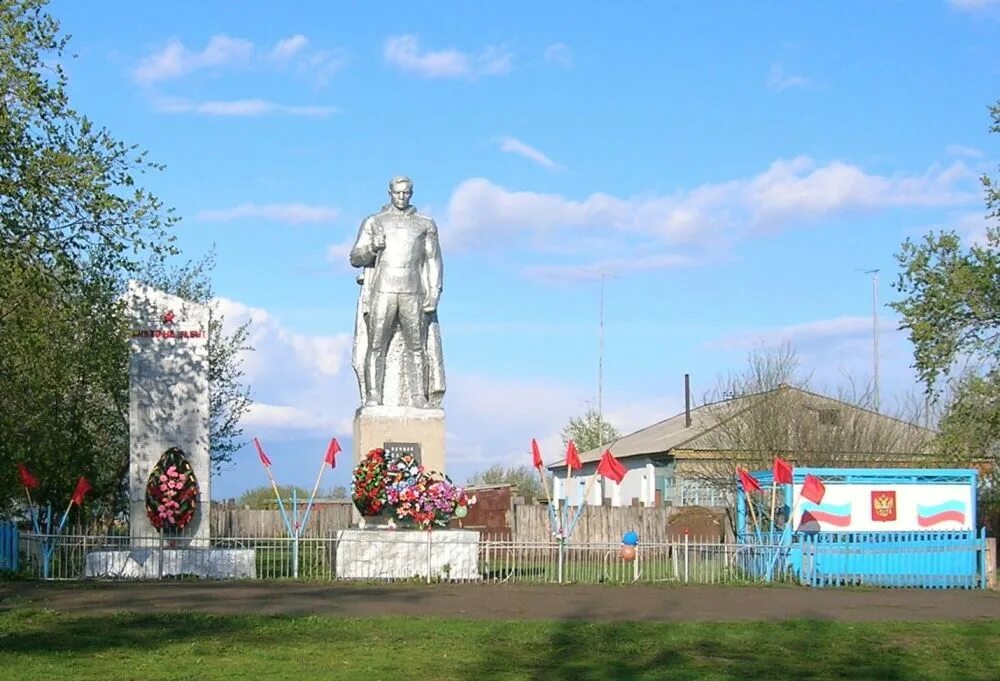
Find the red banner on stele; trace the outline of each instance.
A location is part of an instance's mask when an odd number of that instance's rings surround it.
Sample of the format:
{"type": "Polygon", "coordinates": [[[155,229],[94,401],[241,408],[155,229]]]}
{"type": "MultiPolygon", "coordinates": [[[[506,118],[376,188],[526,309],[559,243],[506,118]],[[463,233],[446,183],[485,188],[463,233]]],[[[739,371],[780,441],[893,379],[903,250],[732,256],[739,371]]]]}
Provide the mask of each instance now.
{"type": "Polygon", "coordinates": [[[895,489],[886,491],[871,491],[871,517],[873,521],[888,522],[895,521],[897,516],[896,493],[895,489]]]}

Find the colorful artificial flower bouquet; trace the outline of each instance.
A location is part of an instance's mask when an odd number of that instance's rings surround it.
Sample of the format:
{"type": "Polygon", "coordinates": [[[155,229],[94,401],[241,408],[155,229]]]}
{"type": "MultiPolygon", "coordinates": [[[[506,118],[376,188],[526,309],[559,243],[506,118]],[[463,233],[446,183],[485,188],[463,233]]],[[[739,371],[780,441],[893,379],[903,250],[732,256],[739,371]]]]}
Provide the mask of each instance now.
{"type": "Polygon", "coordinates": [[[181,531],[190,523],[196,511],[199,489],[196,477],[190,464],[180,448],[173,447],[166,451],[154,467],[147,481],[146,496],[146,511],[152,525],[159,531],[181,531]]]}
{"type": "Polygon", "coordinates": [[[370,451],[354,470],[352,485],[352,500],[362,516],[374,516],[379,514],[386,505],[386,463],[384,450],[379,447],[370,451]]]}
{"type": "Polygon", "coordinates": [[[433,525],[446,526],[452,517],[465,517],[469,506],[475,503],[475,497],[468,497],[462,488],[455,486],[448,477],[436,472],[426,472],[412,454],[395,454],[386,456],[384,450],[375,449],[355,469],[353,499],[362,515],[374,515],[384,507],[392,509],[394,517],[401,521],[411,522],[422,529],[428,529],[433,525]],[[365,509],[374,506],[367,501],[374,495],[378,497],[377,510],[373,513],[366,513],[365,509]],[[369,488],[377,491],[371,494],[365,493],[369,488]]]}

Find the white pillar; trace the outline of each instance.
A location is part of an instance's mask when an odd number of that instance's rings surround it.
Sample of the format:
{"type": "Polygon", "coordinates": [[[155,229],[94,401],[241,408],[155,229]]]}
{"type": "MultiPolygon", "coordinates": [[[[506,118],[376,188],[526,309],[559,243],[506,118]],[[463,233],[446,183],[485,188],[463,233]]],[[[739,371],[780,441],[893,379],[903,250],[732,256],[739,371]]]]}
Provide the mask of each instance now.
{"type": "Polygon", "coordinates": [[[646,465],[646,473],[643,478],[645,488],[645,505],[648,507],[655,505],[655,467],[652,463],[646,465]]]}
{"type": "Polygon", "coordinates": [[[554,508],[558,509],[560,506],[560,501],[563,497],[563,479],[555,475],[553,479],[552,501],[554,508]]]}
{"type": "Polygon", "coordinates": [[[622,506],[622,485],[619,483],[613,483],[611,497],[611,505],[614,507],[618,507],[622,506]]]}
{"type": "Polygon", "coordinates": [[[603,505],[603,488],[604,484],[603,480],[596,480],[593,485],[588,503],[595,506],[599,506],[603,505]]]}

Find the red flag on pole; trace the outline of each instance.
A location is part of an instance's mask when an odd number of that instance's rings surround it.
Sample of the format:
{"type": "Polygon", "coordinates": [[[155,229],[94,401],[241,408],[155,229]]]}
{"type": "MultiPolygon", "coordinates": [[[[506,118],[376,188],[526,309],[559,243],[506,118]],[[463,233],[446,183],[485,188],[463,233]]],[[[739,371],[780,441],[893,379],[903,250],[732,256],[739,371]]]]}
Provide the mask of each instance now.
{"type": "Polygon", "coordinates": [[[329,464],[331,468],[335,468],[335,458],[336,454],[342,451],[340,446],[336,438],[332,438],[324,458],[325,463],[329,464]]]}
{"type": "Polygon", "coordinates": [[[620,484],[625,476],[626,469],[613,455],[608,448],[604,453],[596,469],[597,473],[620,484]]]}
{"type": "Polygon", "coordinates": [[[739,476],[742,488],[747,493],[754,491],[761,491],[762,488],[757,480],[743,469],[739,469],[739,476]]]}
{"type": "Polygon", "coordinates": [[[39,484],[38,480],[29,472],[25,465],[18,463],[17,466],[23,486],[29,489],[35,489],[39,484]]]}
{"type": "Polygon", "coordinates": [[[543,462],[538,444],[535,438],[532,438],[531,444],[532,444],[533,467],[539,470],[541,470],[543,466],[543,462]]]}
{"type": "Polygon", "coordinates": [[[82,506],[85,494],[92,489],[90,484],[82,475],[79,479],[71,500],[71,504],[75,504],[79,506],[82,506]]]}
{"type": "Polygon", "coordinates": [[[260,459],[262,463],[265,467],[271,467],[271,461],[266,454],[263,449],[257,437],[255,437],[253,441],[259,455],[260,459]]]}
{"type": "Polygon", "coordinates": [[[792,484],[793,480],[793,470],[791,465],[779,457],[776,456],[774,460],[773,469],[774,482],[777,484],[792,484]]]}
{"type": "Polygon", "coordinates": [[[570,470],[577,470],[582,468],[582,463],[580,460],[574,440],[570,440],[567,447],[566,462],[570,470]]]}
{"type": "Polygon", "coordinates": [[[808,473],[805,477],[803,486],[800,493],[802,497],[812,502],[817,504],[821,503],[825,493],[825,486],[820,479],[808,473]]]}

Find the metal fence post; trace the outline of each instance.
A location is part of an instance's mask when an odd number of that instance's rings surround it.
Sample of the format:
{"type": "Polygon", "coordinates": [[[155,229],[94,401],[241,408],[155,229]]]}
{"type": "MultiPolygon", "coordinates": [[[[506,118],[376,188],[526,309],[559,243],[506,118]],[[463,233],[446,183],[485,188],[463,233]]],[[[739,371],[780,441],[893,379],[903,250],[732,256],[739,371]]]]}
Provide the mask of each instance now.
{"type": "Polygon", "coordinates": [[[689,530],[685,527],[684,536],[684,582],[688,584],[689,576],[689,530]]]}
{"type": "Polygon", "coordinates": [[[427,549],[426,553],[427,561],[427,566],[426,583],[431,584],[432,554],[432,545],[431,530],[429,526],[427,530],[427,549]]]}
{"type": "Polygon", "coordinates": [[[562,538],[558,538],[558,557],[557,564],[558,566],[557,571],[558,583],[563,584],[564,552],[564,544],[565,540],[562,538]]]}

